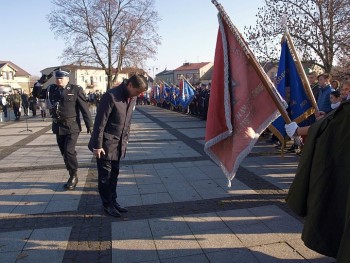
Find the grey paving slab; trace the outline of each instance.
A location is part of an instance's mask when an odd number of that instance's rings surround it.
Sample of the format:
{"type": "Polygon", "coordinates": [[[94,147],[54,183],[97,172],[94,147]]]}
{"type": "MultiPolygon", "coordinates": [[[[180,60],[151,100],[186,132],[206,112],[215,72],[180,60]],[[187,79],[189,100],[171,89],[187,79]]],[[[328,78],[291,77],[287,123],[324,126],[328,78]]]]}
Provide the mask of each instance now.
{"type": "Polygon", "coordinates": [[[197,255],[183,256],[174,258],[162,259],[161,262],[164,263],[182,263],[186,262],[197,263],[204,263],[209,262],[207,258],[204,254],[199,254],[197,255]]]}
{"type": "Polygon", "coordinates": [[[141,195],[137,194],[133,195],[118,195],[117,202],[118,200],[118,203],[122,204],[127,207],[132,206],[139,206],[143,205],[143,204],[142,200],[141,195]]]}
{"type": "Polygon", "coordinates": [[[158,256],[155,245],[154,240],[135,239],[131,240],[112,240],[112,262],[119,262],[132,263],[158,260],[158,256]]]}
{"type": "Polygon", "coordinates": [[[169,193],[152,193],[148,194],[145,194],[141,195],[142,203],[144,205],[158,204],[165,203],[172,203],[173,201],[169,193]]]}
{"type": "Polygon", "coordinates": [[[160,193],[166,193],[167,191],[164,185],[165,184],[160,183],[157,183],[153,184],[142,184],[138,186],[138,189],[140,193],[141,194],[160,193]]]}
{"type": "Polygon", "coordinates": [[[205,126],[204,128],[200,128],[186,129],[178,129],[179,131],[190,138],[204,138],[205,136],[205,126]]]}
{"type": "Polygon", "coordinates": [[[224,229],[228,229],[227,225],[224,222],[216,213],[205,213],[203,214],[193,214],[184,216],[184,219],[193,233],[202,233],[209,230],[215,230],[220,229],[218,230],[224,229]]]}
{"type": "Polygon", "coordinates": [[[15,216],[34,214],[69,211],[77,210],[87,175],[87,169],[79,169],[79,182],[75,191],[68,192],[63,189],[63,185],[67,180],[69,176],[67,170],[56,170],[53,172],[48,173],[45,171],[28,171],[5,173],[0,173],[0,177],[1,181],[0,186],[0,217],[15,216]]]}
{"type": "Polygon", "coordinates": [[[195,233],[195,236],[200,246],[205,253],[220,251],[230,249],[236,248],[240,248],[244,247],[243,243],[239,240],[239,238],[235,235],[227,228],[225,229],[208,230],[204,231],[195,233]]]}
{"type": "MultiPolygon", "coordinates": [[[[22,148],[14,152],[1,160],[0,161],[0,165],[2,168],[13,167],[31,167],[47,165],[64,165],[64,162],[59,150],[58,146],[50,146],[46,147],[22,148]]],[[[76,148],[78,163],[90,163],[92,156],[91,152],[85,147],[77,146],[76,148]]]]}
{"type": "Polygon", "coordinates": [[[146,129],[158,130],[162,130],[160,126],[159,125],[154,123],[155,122],[146,122],[138,123],[132,122],[131,124],[131,128],[130,128],[131,130],[146,129]]]}
{"type": "Polygon", "coordinates": [[[164,140],[174,140],[177,138],[168,132],[160,129],[161,130],[154,131],[156,130],[143,130],[141,133],[139,130],[131,131],[130,134],[130,139],[129,141],[130,143],[136,141],[146,141],[153,140],[151,141],[164,140]]]}
{"type": "Polygon", "coordinates": [[[27,137],[27,135],[12,135],[4,136],[0,134],[0,145],[3,146],[9,146],[13,145],[17,143],[21,140],[27,137]]]}
{"type": "Polygon", "coordinates": [[[167,236],[174,235],[191,235],[192,233],[188,225],[185,221],[183,217],[169,217],[167,218],[162,218],[150,219],[149,222],[153,237],[167,236]]]}
{"type": "Polygon", "coordinates": [[[184,236],[170,235],[172,236],[161,237],[154,240],[158,253],[160,259],[179,257],[193,255],[197,255],[203,253],[197,241],[193,235],[184,236]]]}
{"type": "Polygon", "coordinates": [[[23,231],[19,231],[7,233],[0,233],[0,254],[1,256],[3,252],[14,252],[21,251],[24,247],[32,232],[32,230],[25,230],[23,231]]]}
{"type": "Polygon", "coordinates": [[[0,129],[0,135],[1,137],[7,135],[14,135],[14,134],[23,136],[25,135],[29,135],[33,133],[37,132],[43,128],[41,127],[30,127],[29,129],[33,131],[27,131],[26,124],[23,122],[20,123],[22,124],[16,125],[16,127],[11,127],[7,126],[6,128],[0,129]]]}
{"type": "Polygon", "coordinates": [[[194,189],[189,187],[185,188],[167,187],[167,189],[172,189],[168,191],[170,192],[169,193],[171,197],[171,199],[175,202],[182,202],[189,201],[202,200],[202,198],[194,189]]]}
{"type": "Polygon", "coordinates": [[[282,157],[278,156],[265,156],[263,157],[256,157],[246,158],[241,165],[243,167],[247,169],[257,175],[262,177],[265,180],[273,184],[279,188],[284,190],[288,190],[295,176],[296,170],[298,163],[296,157],[292,156],[286,156],[282,157]]]}
{"type": "Polygon", "coordinates": [[[290,240],[287,241],[287,244],[295,251],[296,251],[302,256],[310,262],[317,263],[334,263],[335,261],[335,259],[334,258],[326,257],[306,247],[303,242],[299,237],[298,239],[290,240]]]}
{"type": "Polygon", "coordinates": [[[282,262],[286,261],[293,262],[309,262],[301,256],[298,252],[286,244],[284,243],[274,243],[272,244],[266,244],[259,246],[254,247],[250,247],[250,249],[253,254],[259,261],[259,262],[274,263],[282,262]]]}
{"type": "Polygon", "coordinates": [[[191,122],[187,121],[181,122],[182,121],[170,122],[168,120],[167,124],[172,127],[177,129],[184,128],[188,129],[189,128],[205,128],[206,126],[206,122],[200,122],[193,120],[191,122]]]}
{"type": "Polygon", "coordinates": [[[135,221],[116,222],[112,223],[112,236],[113,240],[119,240],[138,239],[152,239],[152,234],[150,226],[148,220],[133,220],[135,221]]]}
{"type": "Polygon", "coordinates": [[[128,144],[128,148],[125,160],[153,159],[169,158],[192,157],[200,156],[200,154],[186,145],[185,143],[177,141],[164,141],[160,142],[154,141],[156,142],[141,142],[135,143],[131,142],[128,144]]]}
{"type": "Polygon", "coordinates": [[[71,227],[62,227],[58,228],[48,228],[20,231],[9,232],[0,234],[0,254],[1,260],[7,260],[1,262],[47,262],[48,260],[51,262],[62,262],[67,245],[71,230],[71,227]]]}
{"type": "MultiPolygon", "coordinates": [[[[49,130],[48,134],[45,134],[40,136],[29,143],[27,145],[33,146],[36,145],[52,145],[56,146],[57,144],[55,133],[54,135],[51,130],[50,132],[49,130]]],[[[77,144],[86,143],[86,142],[90,136],[91,135],[87,135],[85,132],[81,132],[79,135],[78,139],[77,144]]],[[[92,155],[91,156],[92,158],[92,155]]]]}
{"type": "Polygon", "coordinates": [[[225,263],[264,263],[260,261],[246,248],[237,248],[235,249],[231,249],[217,252],[207,253],[206,255],[208,258],[210,262],[225,263]]]}

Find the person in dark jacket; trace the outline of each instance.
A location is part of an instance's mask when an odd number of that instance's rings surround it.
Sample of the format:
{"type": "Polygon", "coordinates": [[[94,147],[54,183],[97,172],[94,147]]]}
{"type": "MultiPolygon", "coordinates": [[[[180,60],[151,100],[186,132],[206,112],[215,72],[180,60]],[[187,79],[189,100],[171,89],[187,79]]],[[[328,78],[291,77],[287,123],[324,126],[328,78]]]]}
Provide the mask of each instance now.
{"type": "Polygon", "coordinates": [[[82,115],[87,129],[87,133],[91,133],[92,124],[92,120],[88,105],[82,87],[75,85],[69,83],[69,73],[62,70],[55,71],[56,84],[52,84],[47,88],[47,92],[49,108],[51,108],[52,118],[52,130],[56,137],[57,143],[64,160],[66,168],[69,172],[69,178],[67,182],[63,187],[67,190],[74,190],[78,182],[78,174],[77,176],[78,165],[75,148],[79,134],[81,131],[80,111],[82,115]]]}
{"type": "Polygon", "coordinates": [[[120,217],[122,212],[127,212],[127,209],[121,206],[117,201],[117,184],[119,172],[119,162],[121,157],[125,157],[126,150],[130,129],[132,114],[135,108],[136,102],[136,97],[141,93],[147,90],[147,80],[144,76],[138,75],[134,75],[118,86],[107,91],[102,97],[96,114],[92,136],[89,143],[89,148],[93,153],[96,158],[98,173],[98,187],[104,210],[108,214],[115,217],[120,217]]]}
{"type": "MultiPolygon", "coordinates": [[[[350,148],[350,134],[349,130],[350,118],[350,101],[345,101],[337,108],[310,126],[307,132],[307,138],[294,180],[290,187],[286,200],[288,206],[298,215],[305,218],[305,221],[302,234],[302,239],[307,247],[319,253],[327,256],[336,258],[338,263],[348,263],[350,258],[350,166],[350,162],[348,161],[350,148]]],[[[298,129],[296,135],[299,134],[302,128],[298,129]]]]}
{"type": "Polygon", "coordinates": [[[29,109],[32,110],[32,116],[34,117],[36,116],[37,104],[37,98],[32,95],[32,93],[30,93],[30,95],[28,99],[29,103],[29,109]]]}
{"type": "Polygon", "coordinates": [[[27,110],[29,110],[29,106],[28,95],[23,91],[21,95],[22,104],[24,115],[24,116],[28,116],[29,111],[27,110]]]}

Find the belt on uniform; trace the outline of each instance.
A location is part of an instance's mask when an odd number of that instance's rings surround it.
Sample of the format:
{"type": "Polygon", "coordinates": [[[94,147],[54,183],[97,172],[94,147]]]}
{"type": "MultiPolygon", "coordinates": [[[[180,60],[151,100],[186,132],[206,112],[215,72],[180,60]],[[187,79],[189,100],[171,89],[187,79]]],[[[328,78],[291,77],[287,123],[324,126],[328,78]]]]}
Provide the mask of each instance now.
{"type": "Polygon", "coordinates": [[[76,121],[76,120],[75,116],[74,118],[58,119],[54,118],[53,121],[53,123],[66,125],[70,123],[72,123],[76,121]]]}

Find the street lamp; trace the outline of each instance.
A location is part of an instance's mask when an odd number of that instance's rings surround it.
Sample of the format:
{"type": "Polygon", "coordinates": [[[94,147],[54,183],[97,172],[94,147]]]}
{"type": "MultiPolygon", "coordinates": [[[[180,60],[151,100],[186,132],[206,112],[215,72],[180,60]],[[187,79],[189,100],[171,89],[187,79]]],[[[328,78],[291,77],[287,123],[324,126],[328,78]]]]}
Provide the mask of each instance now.
{"type": "Polygon", "coordinates": [[[152,77],[154,80],[155,76],[155,70],[158,71],[158,67],[154,66],[151,66],[148,70],[151,72],[152,69],[152,77]]]}

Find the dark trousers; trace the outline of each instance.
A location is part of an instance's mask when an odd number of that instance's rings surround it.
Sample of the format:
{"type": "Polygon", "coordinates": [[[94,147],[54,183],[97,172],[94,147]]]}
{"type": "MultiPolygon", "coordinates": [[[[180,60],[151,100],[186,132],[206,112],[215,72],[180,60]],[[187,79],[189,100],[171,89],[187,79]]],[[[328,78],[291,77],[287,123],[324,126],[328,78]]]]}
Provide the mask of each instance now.
{"type": "Polygon", "coordinates": [[[19,106],[17,105],[13,105],[13,109],[14,113],[16,119],[19,120],[21,115],[20,111],[19,110],[19,106]]]}
{"type": "Polygon", "coordinates": [[[5,106],[3,106],[4,117],[7,118],[8,117],[7,106],[6,104],[5,106]]]}
{"type": "Polygon", "coordinates": [[[59,135],[56,134],[57,145],[58,143],[59,148],[64,160],[65,164],[66,167],[68,171],[75,171],[78,169],[78,165],[75,148],[79,134],[80,133],[71,133],[73,134],[59,135]]]}
{"type": "Polygon", "coordinates": [[[119,171],[119,160],[112,161],[101,158],[96,159],[97,163],[98,175],[98,188],[102,203],[104,207],[112,206],[116,202],[117,196],[117,191],[116,193],[119,171]]]}

